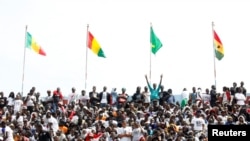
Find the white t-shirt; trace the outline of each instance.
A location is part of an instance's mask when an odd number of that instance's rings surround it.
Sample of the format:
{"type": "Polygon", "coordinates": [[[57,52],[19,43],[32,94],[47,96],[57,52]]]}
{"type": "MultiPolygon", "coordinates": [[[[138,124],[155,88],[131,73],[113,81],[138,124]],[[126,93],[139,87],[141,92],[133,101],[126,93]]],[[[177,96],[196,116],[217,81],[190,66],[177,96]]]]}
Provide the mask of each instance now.
{"type": "Polygon", "coordinates": [[[76,137],[72,134],[68,134],[68,136],[67,136],[69,140],[72,140],[76,137]]]}
{"type": "Polygon", "coordinates": [[[45,100],[47,102],[52,102],[53,101],[53,97],[51,96],[47,96],[45,100]]]}
{"type": "Polygon", "coordinates": [[[71,103],[72,102],[76,102],[76,101],[78,97],[79,96],[75,93],[71,93],[69,96],[68,102],[71,103]]]}
{"type": "Polygon", "coordinates": [[[150,98],[150,94],[151,93],[147,92],[142,93],[145,95],[145,103],[150,103],[151,99],[150,98]]]}
{"type": "Polygon", "coordinates": [[[97,98],[97,92],[93,92],[93,97],[96,98],[97,98]]]}
{"type": "MultiPolygon", "coordinates": [[[[128,127],[122,128],[118,128],[117,133],[119,134],[117,135],[122,134],[129,134],[130,133],[131,135],[132,131],[132,127],[126,126],[128,127]]],[[[131,137],[123,137],[119,139],[121,140],[119,141],[131,141],[131,137]]]]}
{"type": "Polygon", "coordinates": [[[189,100],[187,99],[189,99],[189,95],[188,91],[183,91],[181,95],[182,95],[182,100],[185,99],[189,100]]]}
{"type": "Polygon", "coordinates": [[[3,134],[3,128],[0,128],[1,135],[2,135],[6,134],[4,135],[8,137],[4,140],[7,141],[14,141],[13,134],[13,130],[8,126],[5,127],[5,131],[3,134]]]}
{"type": "Polygon", "coordinates": [[[225,116],[221,116],[223,122],[226,122],[228,118],[228,116],[226,114],[225,116]]]}
{"type": "Polygon", "coordinates": [[[36,101],[36,97],[33,95],[27,97],[28,99],[26,105],[29,106],[34,106],[34,102],[32,101],[36,101]]]}
{"type": "Polygon", "coordinates": [[[76,115],[72,117],[71,122],[75,124],[78,124],[78,119],[80,118],[76,115]]]}
{"type": "Polygon", "coordinates": [[[103,92],[102,95],[101,103],[107,103],[107,92],[103,92]]]}
{"type": "Polygon", "coordinates": [[[132,130],[132,141],[139,141],[140,139],[143,135],[141,128],[136,128],[132,130]]]}
{"type": "Polygon", "coordinates": [[[191,124],[193,124],[195,132],[196,131],[202,131],[203,129],[204,124],[205,126],[205,122],[203,118],[199,117],[200,118],[194,117],[191,122],[191,124]]]}
{"type": "Polygon", "coordinates": [[[8,106],[13,106],[14,104],[14,99],[11,97],[9,97],[7,98],[8,106]]]}
{"type": "Polygon", "coordinates": [[[115,128],[115,129],[118,135],[123,133],[123,128],[119,127],[115,128]]]}
{"type": "Polygon", "coordinates": [[[49,117],[51,118],[46,118],[46,122],[45,120],[46,127],[49,123],[52,123],[52,126],[51,126],[54,132],[56,132],[59,128],[58,122],[57,119],[53,118],[55,117],[49,117]]]}
{"type": "Polygon", "coordinates": [[[202,94],[202,99],[204,102],[205,103],[210,103],[211,96],[208,94],[202,94]]]}
{"type": "Polygon", "coordinates": [[[16,116],[11,117],[13,118],[12,121],[16,121],[18,124],[19,125],[23,125],[23,122],[24,118],[21,114],[17,119],[16,116]]]}
{"type": "Polygon", "coordinates": [[[234,96],[237,101],[237,105],[245,105],[246,98],[244,94],[240,93],[236,93],[235,96],[234,96]]]}
{"type": "Polygon", "coordinates": [[[14,111],[20,111],[22,107],[23,103],[23,101],[19,99],[17,100],[15,100],[14,103],[14,111]]]}
{"type": "Polygon", "coordinates": [[[220,96],[222,99],[222,103],[227,103],[228,101],[227,97],[226,92],[223,92],[220,96]]]}
{"type": "Polygon", "coordinates": [[[89,101],[89,96],[85,95],[84,96],[82,95],[77,99],[82,102],[85,107],[87,104],[88,99],[89,101]]]}

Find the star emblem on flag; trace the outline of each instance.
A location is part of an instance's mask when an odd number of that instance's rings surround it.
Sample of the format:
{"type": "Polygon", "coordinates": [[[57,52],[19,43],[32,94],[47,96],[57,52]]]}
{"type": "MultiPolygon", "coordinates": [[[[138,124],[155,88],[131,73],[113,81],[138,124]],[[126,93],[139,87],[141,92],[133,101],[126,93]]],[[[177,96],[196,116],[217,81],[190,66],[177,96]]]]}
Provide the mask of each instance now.
{"type": "Polygon", "coordinates": [[[155,45],[151,44],[151,47],[154,48],[155,48],[155,45]]]}

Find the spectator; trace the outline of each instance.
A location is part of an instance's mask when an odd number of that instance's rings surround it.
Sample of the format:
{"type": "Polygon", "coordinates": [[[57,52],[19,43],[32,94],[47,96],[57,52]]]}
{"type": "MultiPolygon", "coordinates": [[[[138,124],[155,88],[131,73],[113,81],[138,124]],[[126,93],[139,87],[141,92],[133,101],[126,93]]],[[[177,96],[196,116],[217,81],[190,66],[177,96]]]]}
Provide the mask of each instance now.
{"type": "Polygon", "coordinates": [[[146,76],[145,74],[145,78],[149,89],[151,94],[150,96],[151,102],[155,100],[158,101],[159,101],[160,96],[159,95],[160,90],[161,86],[162,80],[163,75],[160,76],[160,83],[158,84],[158,88],[156,83],[153,84],[153,89],[151,86],[148,80],[147,74],[146,76]]]}
{"type": "MultiPolygon", "coordinates": [[[[89,105],[89,98],[84,89],[76,102],[67,103],[62,101],[63,96],[61,91],[56,90],[52,94],[58,94],[58,107],[54,109],[53,104],[51,108],[48,102],[39,103],[41,98],[37,97],[33,102],[34,106],[32,110],[28,110],[27,105],[23,104],[26,99],[22,99],[18,93],[13,101],[13,106],[8,102],[3,106],[0,115],[0,121],[3,125],[0,129],[0,140],[22,140],[37,141],[41,140],[78,141],[113,141],[120,140],[135,141],[180,140],[207,140],[207,129],[208,125],[248,125],[250,121],[250,110],[249,101],[246,101],[241,87],[237,87],[233,98],[237,101],[234,105],[230,105],[231,100],[224,96],[230,91],[226,85],[222,90],[222,94],[219,96],[225,99],[221,101],[217,101],[217,95],[213,107],[209,105],[210,101],[210,93],[217,94],[217,92],[211,92],[215,88],[205,90],[205,94],[202,94],[201,104],[193,103],[190,99],[186,104],[180,105],[176,104],[174,100],[175,96],[170,88],[166,95],[171,97],[159,104],[159,99],[156,99],[151,102],[147,97],[156,92],[156,88],[153,93],[148,92],[149,87],[145,87],[143,92],[140,91],[139,85],[132,101],[129,101],[129,95],[124,87],[117,99],[118,105],[114,104],[113,97],[111,102],[102,102],[98,93],[93,88],[92,96],[98,98],[98,102],[106,104],[99,107],[98,104],[89,105]],[[144,98],[142,103],[140,98],[144,98]]],[[[48,93],[47,99],[52,99],[52,104],[55,102],[54,97],[48,93]]],[[[35,94],[35,87],[29,93],[35,94]]],[[[14,97],[13,93],[11,91],[11,97],[14,97]]],[[[5,101],[11,101],[10,97],[5,101]]],[[[195,97],[196,101],[200,98],[195,97]]],[[[2,98],[5,97],[3,92],[2,98]]],[[[102,92],[107,92],[107,89],[102,92]]]]}

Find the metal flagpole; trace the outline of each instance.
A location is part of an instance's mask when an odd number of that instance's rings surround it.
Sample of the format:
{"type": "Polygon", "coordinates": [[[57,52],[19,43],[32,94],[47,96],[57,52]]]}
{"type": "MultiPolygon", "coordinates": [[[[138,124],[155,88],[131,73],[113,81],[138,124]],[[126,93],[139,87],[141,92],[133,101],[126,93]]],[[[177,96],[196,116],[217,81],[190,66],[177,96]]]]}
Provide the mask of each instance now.
{"type": "MultiPolygon", "coordinates": [[[[151,37],[151,28],[150,30],[150,64],[149,68],[150,66],[149,71],[149,81],[151,85],[151,80],[152,66],[152,48],[151,37]]],[[[152,23],[150,23],[150,28],[152,27],[152,23]]]]}
{"type": "Polygon", "coordinates": [[[86,42],[86,57],[85,70],[85,91],[87,91],[87,73],[88,59],[88,48],[89,34],[89,24],[87,24],[87,29],[86,42]]]}
{"type": "Polygon", "coordinates": [[[216,79],[216,62],[215,57],[216,59],[215,52],[214,39],[214,25],[215,27],[214,22],[212,22],[212,31],[213,45],[214,59],[214,74],[215,88],[217,84],[216,79]]]}
{"type": "Polygon", "coordinates": [[[26,24],[25,31],[25,41],[24,50],[23,63],[23,67],[22,78],[22,82],[21,95],[23,96],[24,81],[25,71],[25,65],[26,55],[26,51],[27,37],[27,31],[28,27],[26,24]]]}

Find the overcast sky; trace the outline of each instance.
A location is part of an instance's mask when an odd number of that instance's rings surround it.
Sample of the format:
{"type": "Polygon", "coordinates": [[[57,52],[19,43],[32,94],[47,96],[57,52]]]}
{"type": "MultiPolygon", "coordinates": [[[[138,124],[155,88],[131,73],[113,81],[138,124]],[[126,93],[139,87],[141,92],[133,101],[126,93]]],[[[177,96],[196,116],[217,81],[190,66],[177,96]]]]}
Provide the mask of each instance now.
{"type": "Polygon", "coordinates": [[[95,84],[100,92],[103,86],[107,86],[109,91],[114,87],[118,88],[119,93],[122,87],[126,88],[131,95],[137,86],[145,87],[146,83],[144,75],[149,74],[150,50],[150,22],[152,22],[155,33],[163,43],[163,47],[158,51],[156,55],[152,55],[152,82],[158,83],[161,74],[163,74],[163,84],[166,89],[172,88],[174,93],[180,93],[185,86],[189,91],[193,87],[210,88],[214,83],[214,67],[212,27],[211,21],[215,22],[215,29],[224,45],[225,55],[221,61],[216,60],[217,82],[217,88],[219,93],[224,85],[231,86],[233,82],[244,81],[247,89],[250,85],[248,58],[250,45],[249,41],[250,33],[250,23],[248,19],[250,11],[247,0],[230,0],[226,1],[210,0],[176,0],[172,1],[168,0],[0,0],[0,78],[0,90],[8,95],[10,91],[20,92],[22,87],[22,80],[25,34],[25,25],[28,25],[28,30],[48,55],[44,57],[27,48],[26,53],[24,88],[24,95],[34,85],[43,96],[48,89],[53,90],[60,86],[64,95],[69,94],[72,87],[76,87],[78,93],[85,87],[86,39],[87,24],[89,24],[89,29],[100,44],[107,58],[100,58],[88,50],[87,91],[95,84]]]}

